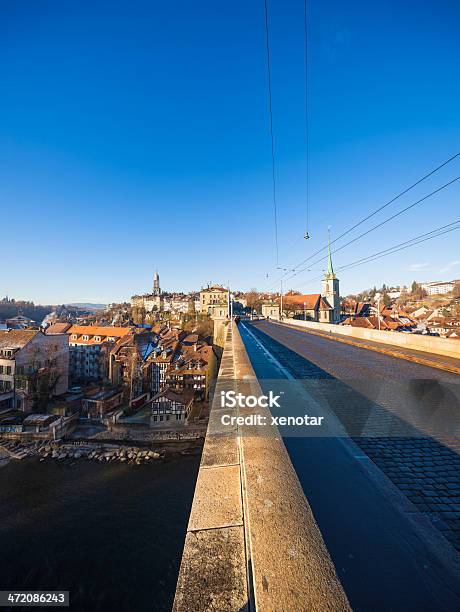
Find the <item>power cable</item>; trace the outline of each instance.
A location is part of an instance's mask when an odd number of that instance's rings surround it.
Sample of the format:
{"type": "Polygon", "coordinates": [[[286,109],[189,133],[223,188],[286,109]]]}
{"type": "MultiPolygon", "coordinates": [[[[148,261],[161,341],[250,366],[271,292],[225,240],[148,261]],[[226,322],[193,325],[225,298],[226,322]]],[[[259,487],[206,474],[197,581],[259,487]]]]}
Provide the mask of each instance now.
{"type": "Polygon", "coordinates": [[[274,215],[275,237],[276,267],[278,267],[279,263],[278,233],[277,210],[276,187],[275,156],[273,122],[272,86],[271,81],[271,68],[270,53],[269,34],[268,11],[268,5],[267,0],[264,0],[265,14],[265,23],[266,45],[267,61],[268,83],[269,111],[269,120],[271,143],[272,173],[272,181],[273,201],[274,215]]]}

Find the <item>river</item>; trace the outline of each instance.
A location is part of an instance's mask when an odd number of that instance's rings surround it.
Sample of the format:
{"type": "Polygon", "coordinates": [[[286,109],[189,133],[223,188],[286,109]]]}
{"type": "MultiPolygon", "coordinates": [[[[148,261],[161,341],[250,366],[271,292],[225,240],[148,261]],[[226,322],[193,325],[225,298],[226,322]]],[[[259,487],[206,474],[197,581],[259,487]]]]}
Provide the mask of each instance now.
{"type": "Polygon", "coordinates": [[[31,459],[9,463],[0,470],[0,547],[1,569],[0,589],[51,590],[68,590],[70,594],[70,609],[88,611],[165,611],[171,609],[186,530],[199,464],[199,456],[178,456],[136,467],[120,463],[103,463],[81,460],[73,464],[31,459]]]}

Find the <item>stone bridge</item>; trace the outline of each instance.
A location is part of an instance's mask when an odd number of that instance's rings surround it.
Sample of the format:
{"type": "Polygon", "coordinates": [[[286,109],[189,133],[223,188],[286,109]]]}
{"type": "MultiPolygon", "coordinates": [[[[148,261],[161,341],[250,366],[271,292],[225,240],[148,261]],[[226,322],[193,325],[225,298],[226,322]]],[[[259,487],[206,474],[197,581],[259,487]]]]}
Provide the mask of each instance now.
{"type": "Polygon", "coordinates": [[[229,322],[225,327],[223,352],[187,532],[174,603],[174,612],[205,611],[278,611],[395,610],[451,611],[460,609],[460,551],[459,365],[455,347],[433,343],[431,351],[407,344],[391,344],[392,338],[346,337],[322,328],[298,329],[269,321],[243,322],[238,326],[229,322]],[[333,419],[344,417],[345,432],[291,439],[271,425],[269,408],[222,408],[220,392],[232,390],[259,397],[282,378],[295,386],[307,382],[302,404],[333,419]],[[240,417],[255,415],[269,423],[259,426],[222,422],[222,415],[240,417]],[[345,430],[348,426],[355,427],[362,427],[360,436],[345,430]],[[378,395],[368,382],[377,381],[378,395]]]}

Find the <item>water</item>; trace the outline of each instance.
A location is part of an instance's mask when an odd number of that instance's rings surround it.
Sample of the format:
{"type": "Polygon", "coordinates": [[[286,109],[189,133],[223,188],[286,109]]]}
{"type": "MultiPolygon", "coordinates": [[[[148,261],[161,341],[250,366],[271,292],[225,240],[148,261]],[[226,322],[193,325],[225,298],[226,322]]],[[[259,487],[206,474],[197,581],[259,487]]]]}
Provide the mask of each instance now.
{"type": "Polygon", "coordinates": [[[71,610],[163,611],[171,609],[199,463],[199,456],[179,456],[134,468],[120,463],[105,464],[81,460],[72,465],[47,461],[25,460],[21,462],[12,462],[0,470],[0,589],[53,590],[69,590],[71,610]]]}

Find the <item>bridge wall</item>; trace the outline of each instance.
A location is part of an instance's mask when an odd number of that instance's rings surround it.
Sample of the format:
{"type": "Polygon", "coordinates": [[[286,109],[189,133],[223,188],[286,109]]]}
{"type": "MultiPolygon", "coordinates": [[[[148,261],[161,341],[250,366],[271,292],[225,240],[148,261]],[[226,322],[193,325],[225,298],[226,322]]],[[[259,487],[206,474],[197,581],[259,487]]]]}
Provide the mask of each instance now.
{"type": "Polygon", "coordinates": [[[397,332],[391,332],[322,323],[284,318],[283,323],[296,327],[310,329],[322,332],[328,332],[353,338],[369,340],[381,343],[429,353],[444,356],[460,358],[460,340],[442,338],[409,333],[397,332]]]}
{"type": "MultiPolygon", "coordinates": [[[[262,394],[237,328],[234,324],[228,328],[186,538],[173,609],[177,612],[213,610],[221,612],[256,610],[267,612],[278,610],[346,611],[350,608],[321,535],[282,440],[276,428],[259,436],[254,429],[239,427],[223,429],[220,416],[230,411],[219,406],[220,390],[237,389],[245,393],[262,394]]],[[[270,422],[268,410],[258,410],[270,422]]],[[[244,410],[235,410],[235,414],[244,416],[244,410]]]]}

